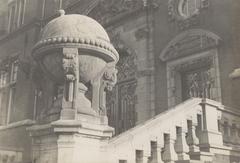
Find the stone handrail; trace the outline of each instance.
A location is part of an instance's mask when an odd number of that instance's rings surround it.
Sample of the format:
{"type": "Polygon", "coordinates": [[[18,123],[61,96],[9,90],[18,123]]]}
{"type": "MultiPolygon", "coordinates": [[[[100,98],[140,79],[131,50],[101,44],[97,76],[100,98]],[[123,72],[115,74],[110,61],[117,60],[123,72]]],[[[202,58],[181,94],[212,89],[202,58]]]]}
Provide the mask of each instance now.
{"type": "MultiPolygon", "coordinates": [[[[206,99],[194,98],[195,99],[190,99],[185,102],[180,104],[173,108],[168,110],[141,124],[109,140],[108,145],[103,148],[107,155],[105,162],[113,163],[114,162],[124,163],[131,162],[142,163],[173,162],[178,160],[181,161],[197,160],[206,161],[212,161],[213,157],[213,151],[216,153],[222,153],[231,150],[231,148],[224,146],[220,125],[223,117],[225,117],[226,110],[222,104],[211,100],[206,99]]],[[[236,154],[240,151],[235,149],[236,154]]]]}

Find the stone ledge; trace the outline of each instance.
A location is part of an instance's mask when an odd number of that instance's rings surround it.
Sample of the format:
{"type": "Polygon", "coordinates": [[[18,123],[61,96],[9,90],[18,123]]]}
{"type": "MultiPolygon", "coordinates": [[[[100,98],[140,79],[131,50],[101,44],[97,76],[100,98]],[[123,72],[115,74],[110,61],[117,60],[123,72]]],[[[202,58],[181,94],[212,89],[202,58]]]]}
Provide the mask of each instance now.
{"type": "Polygon", "coordinates": [[[5,130],[19,127],[24,126],[32,125],[35,124],[35,121],[29,119],[25,119],[27,120],[24,120],[16,122],[11,123],[5,126],[0,126],[0,131],[1,131],[5,130]]]}
{"type": "Polygon", "coordinates": [[[96,125],[86,124],[83,122],[75,120],[59,120],[46,124],[37,124],[27,128],[27,129],[31,134],[29,135],[34,136],[47,135],[55,133],[69,133],[67,134],[73,133],[77,134],[93,136],[98,137],[112,137],[112,134],[114,130],[113,128],[105,125],[96,125]]]}

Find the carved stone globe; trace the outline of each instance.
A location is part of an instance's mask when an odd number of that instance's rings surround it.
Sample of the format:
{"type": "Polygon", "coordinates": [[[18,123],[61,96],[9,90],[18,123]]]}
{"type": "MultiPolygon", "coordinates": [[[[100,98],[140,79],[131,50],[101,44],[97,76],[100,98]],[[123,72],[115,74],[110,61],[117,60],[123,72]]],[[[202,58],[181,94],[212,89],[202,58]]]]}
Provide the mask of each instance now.
{"type": "Polygon", "coordinates": [[[63,10],[59,12],[62,14],[48,23],[43,29],[39,40],[33,49],[33,56],[45,71],[51,78],[57,82],[63,82],[64,80],[63,58],[64,48],[73,48],[78,49],[79,75],[79,80],[84,84],[92,79],[103,70],[107,63],[112,62],[117,62],[119,57],[117,52],[110,42],[108,35],[102,26],[96,21],[86,16],[82,15],[75,14],[69,15],[65,15],[63,10]]]}

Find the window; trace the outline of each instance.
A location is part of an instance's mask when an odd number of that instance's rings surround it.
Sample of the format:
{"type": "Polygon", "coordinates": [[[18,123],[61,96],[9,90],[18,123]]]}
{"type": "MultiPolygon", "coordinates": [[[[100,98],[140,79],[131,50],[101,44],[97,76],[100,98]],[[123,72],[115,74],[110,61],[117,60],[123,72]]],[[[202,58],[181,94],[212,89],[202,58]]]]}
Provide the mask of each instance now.
{"type": "Polygon", "coordinates": [[[18,62],[15,58],[15,60],[8,60],[3,62],[0,69],[0,125],[5,125],[9,123],[10,123],[11,115],[11,113],[15,111],[16,91],[16,86],[18,67],[18,62]]]}
{"type": "Polygon", "coordinates": [[[15,30],[19,27],[24,24],[24,18],[25,10],[26,0],[17,0],[13,1],[13,2],[9,4],[9,32],[11,32],[15,30]]]}
{"type": "Polygon", "coordinates": [[[12,112],[16,111],[15,110],[15,106],[16,94],[16,86],[14,85],[10,87],[9,97],[8,104],[8,111],[7,124],[11,123],[10,122],[11,117],[10,117],[12,112]]]}
{"type": "Polygon", "coordinates": [[[7,83],[8,76],[9,76],[8,72],[7,72],[3,70],[0,72],[0,88],[5,87],[7,83]]]}
{"type": "Polygon", "coordinates": [[[9,32],[13,32],[11,31],[15,30],[16,26],[16,3],[13,3],[9,8],[9,32]]]}
{"type": "Polygon", "coordinates": [[[20,26],[24,24],[24,20],[25,6],[25,1],[27,0],[20,0],[19,5],[19,14],[18,25],[20,26]]]}
{"type": "Polygon", "coordinates": [[[16,82],[17,78],[18,65],[18,61],[16,59],[11,65],[11,81],[9,82],[13,83],[16,82]]]}

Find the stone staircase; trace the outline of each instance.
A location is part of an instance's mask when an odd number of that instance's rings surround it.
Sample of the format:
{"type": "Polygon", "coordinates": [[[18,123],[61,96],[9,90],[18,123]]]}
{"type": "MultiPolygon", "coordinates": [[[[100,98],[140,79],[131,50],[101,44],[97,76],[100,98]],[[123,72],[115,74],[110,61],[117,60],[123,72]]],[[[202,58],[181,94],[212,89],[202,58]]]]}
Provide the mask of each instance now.
{"type": "Polygon", "coordinates": [[[169,110],[158,115],[142,124],[140,124],[133,128],[117,136],[112,138],[102,146],[102,151],[106,156],[104,162],[113,163],[189,163],[187,162],[196,163],[220,163],[223,159],[235,160],[240,162],[240,113],[237,111],[231,111],[219,103],[211,100],[195,98],[186,101],[169,110]],[[226,120],[232,120],[231,122],[232,126],[229,126],[229,122],[226,120]]]}

